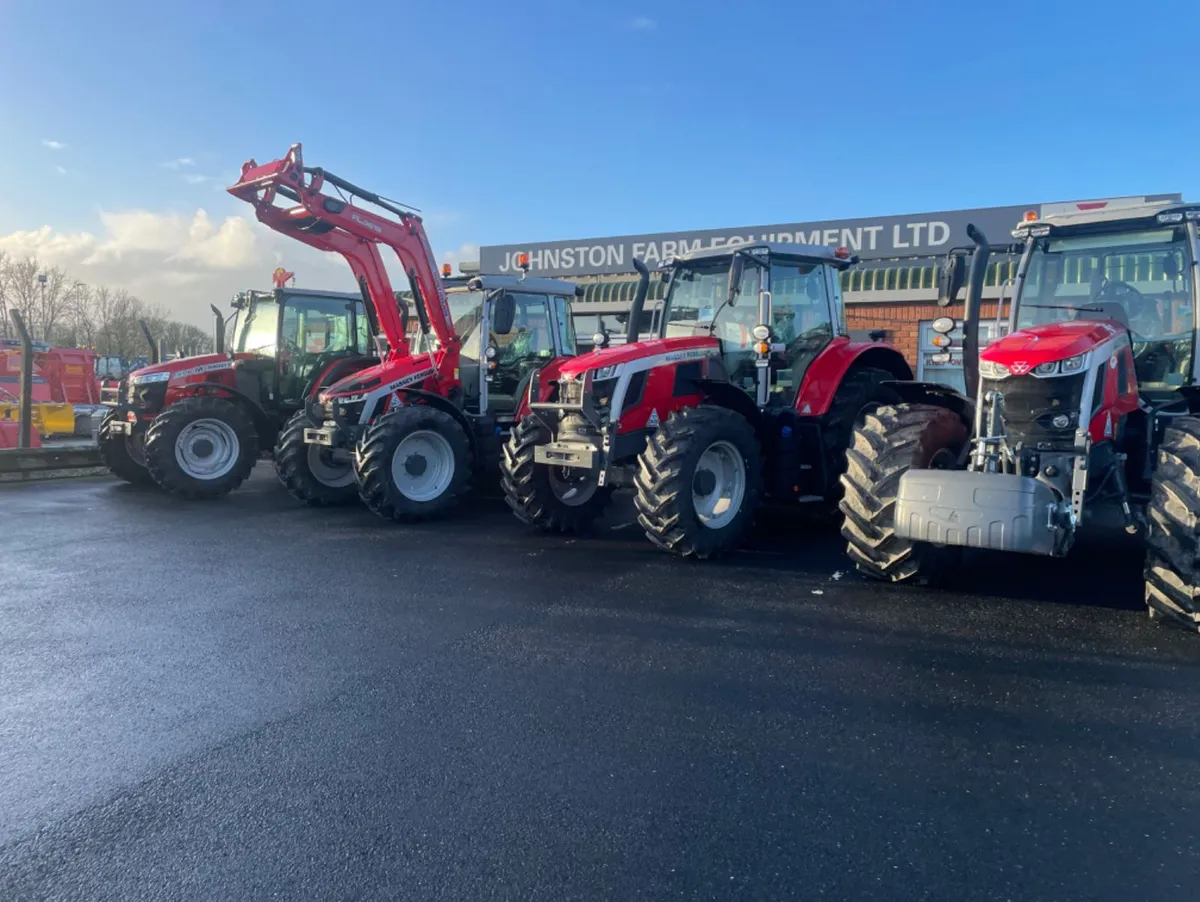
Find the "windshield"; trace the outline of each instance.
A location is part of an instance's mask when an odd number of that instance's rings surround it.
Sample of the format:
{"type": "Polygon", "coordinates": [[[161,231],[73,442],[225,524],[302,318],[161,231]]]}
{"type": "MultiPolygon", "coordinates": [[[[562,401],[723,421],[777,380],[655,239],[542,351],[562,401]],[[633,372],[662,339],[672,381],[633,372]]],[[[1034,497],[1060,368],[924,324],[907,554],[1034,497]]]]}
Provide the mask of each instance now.
{"type": "MultiPolygon", "coordinates": [[[[710,334],[710,328],[727,297],[730,260],[725,259],[678,269],[673,276],[667,301],[664,337],[682,337],[710,334]]],[[[752,302],[743,306],[757,310],[757,299],[753,297],[752,302]]],[[[747,264],[745,274],[756,273],[756,267],[747,264]]],[[[743,275],[743,294],[748,294],[743,275]]],[[[751,296],[757,293],[756,285],[752,289],[751,296]]]]}
{"type": "Polygon", "coordinates": [[[1139,384],[1144,388],[1181,386],[1189,369],[1193,346],[1194,326],[1188,246],[1185,227],[1036,240],[1022,291],[1016,324],[1018,328],[1077,319],[1111,319],[1130,328],[1139,384]]]}
{"type": "Polygon", "coordinates": [[[279,310],[273,295],[255,295],[247,311],[236,348],[238,352],[260,354],[273,357],[276,352],[279,310]]]}

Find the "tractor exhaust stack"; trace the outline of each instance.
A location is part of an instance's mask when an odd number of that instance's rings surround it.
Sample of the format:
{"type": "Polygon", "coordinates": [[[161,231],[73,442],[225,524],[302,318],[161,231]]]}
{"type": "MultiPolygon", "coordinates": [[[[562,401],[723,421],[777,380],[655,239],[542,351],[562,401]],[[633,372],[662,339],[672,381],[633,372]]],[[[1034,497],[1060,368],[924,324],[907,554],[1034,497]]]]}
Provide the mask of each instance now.
{"type": "Polygon", "coordinates": [[[161,362],[161,356],[158,345],[147,323],[144,319],[140,319],[138,323],[149,347],[151,364],[156,364],[161,362]]]}
{"type": "Polygon", "coordinates": [[[626,334],[626,343],[633,344],[639,340],[641,318],[647,295],[650,275],[648,267],[640,260],[632,257],[631,262],[639,274],[639,279],[633,300],[631,304],[626,334]]]}
{"type": "Polygon", "coordinates": [[[210,308],[214,316],[214,352],[220,354],[225,352],[225,322],[221,310],[215,305],[210,304],[210,308]]]}
{"type": "Polygon", "coordinates": [[[979,328],[983,286],[986,273],[990,249],[985,235],[972,224],[967,224],[967,233],[975,245],[970,261],[963,317],[963,366],[966,395],[973,399],[976,395],[979,383],[979,328]]]}

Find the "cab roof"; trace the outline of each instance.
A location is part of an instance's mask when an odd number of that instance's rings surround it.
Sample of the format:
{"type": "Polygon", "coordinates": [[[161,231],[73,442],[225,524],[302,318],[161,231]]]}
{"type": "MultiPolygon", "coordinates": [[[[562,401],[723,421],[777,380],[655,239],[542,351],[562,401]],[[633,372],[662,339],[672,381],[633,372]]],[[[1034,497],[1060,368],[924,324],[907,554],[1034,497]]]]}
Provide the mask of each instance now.
{"type": "Polygon", "coordinates": [[[1019,223],[1012,233],[1014,237],[1024,238],[1032,234],[1036,237],[1046,234],[1080,233],[1084,234],[1111,231],[1117,228],[1150,228],[1179,224],[1190,219],[1200,218],[1200,203],[1165,200],[1132,205],[1105,207],[1100,209],[1050,215],[1039,219],[1019,223]],[[1160,222],[1159,216],[1180,213],[1178,222],[1160,222]],[[1048,227],[1050,232],[1041,232],[1048,227]]]}
{"type": "Polygon", "coordinates": [[[785,242],[774,242],[761,241],[738,245],[728,245],[699,249],[674,256],[676,262],[695,262],[703,260],[729,258],[735,253],[766,253],[773,257],[786,258],[808,263],[827,264],[843,270],[857,263],[859,259],[857,255],[837,256],[837,249],[827,245],[816,245],[785,242]]]}
{"type": "Polygon", "coordinates": [[[489,274],[479,274],[468,276],[444,278],[443,283],[448,290],[454,288],[464,288],[468,290],[485,290],[506,289],[537,294],[553,294],[571,297],[578,294],[576,283],[550,278],[528,277],[523,279],[515,275],[489,274]]]}

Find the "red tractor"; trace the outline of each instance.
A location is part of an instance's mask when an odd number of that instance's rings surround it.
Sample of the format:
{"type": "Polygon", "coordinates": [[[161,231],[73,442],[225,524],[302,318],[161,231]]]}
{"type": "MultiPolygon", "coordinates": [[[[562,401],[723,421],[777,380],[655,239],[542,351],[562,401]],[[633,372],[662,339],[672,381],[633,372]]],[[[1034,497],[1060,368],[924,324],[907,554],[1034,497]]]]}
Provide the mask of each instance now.
{"type": "MultiPolygon", "coordinates": [[[[231,347],[225,348],[226,324],[216,307],[216,353],[161,362],[157,345],[143,322],[153,362],[123,377],[97,432],[103,461],[114,474],[134,484],[155,484],[170,493],[189,499],[215,498],[234,490],[248,477],[258,458],[269,451],[286,420],[323,386],[376,362],[370,355],[370,324],[357,294],[276,288],[271,292],[248,291],[235,296],[231,347]]],[[[344,475],[315,456],[307,471],[316,491],[335,492],[344,475]]]]}
{"type": "Polygon", "coordinates": [[[737,544],[762,500],[773,499],[831,509],[853,422],[867,409],[891,397],[882,384],[913,377],[901,353],[882,343],[851,340],[847,335],[839,274],[858,261],[844,248],[791,244],[759,243],[695,251],[667,263],[661,276],[670,282],[650,340],[638,341],[638,330],[650,272],[635,260],[641,276],[624,344],[608,348],[606,335],[595,336],[599,349],[564,363],[556,377],[539,373],[531,387],[531,412],[513,432],[505,449],[503,481],[508,503],[520,520],[549,531],[581,531],[599,516],[615,488],[633,487],[640,525],[655,544],[678,555],[707,559],[737,544]]]}
{"type": "MultiPolygon", "coordinates": [[[[856,567],[871,578],[899,583],[935,584],[958,567],[963,549],[982,549],[1054,557],[1066,556],[1082,528],[1114,528],[1143,537],[1145,545],[1145,600],[1151,616],[1165,615],[1194,629],[1200,628],[1200,396],[1195,359],[1200,205],[1167,202],[1037,218],[1032,212],[1013,232],[1020,257],[1006,334],[979,352],[979,308],[989,248],[985,236],[969,228],[974,243],[963,316],[964,394],[944,386],[916,383],[896,387],[903,402],[876,410],[856,429],[844,478],[843,532],[856,567]]],[[[942,270],[940,303],[950,303],[963,283],[964,259],[958,255],[942,270]]]]}
{"type": "Polygon", "coordinates": [[[340,253],[349,263],[383,339],[379,362],[335,383],[324,382],[284,427],[274,452],[279,477],[294,495],[307,501],[329,501],[360,497],[373,512],[394,521],[416,521],[439,514],[468,489],[473,473],[496,467],[503,437],[524,407],[527,386],[540,371],[548,392],[565,354],[575,353],[569,306],[577,286],[556,280],[484,275],[442,283],[420,216],[413,211],[318,168],[304,167],[299,143],[281,160],[260,166],[250,160],[230,193],[253,204],[260,222],[319,249],[340,253]],[[406,326],[407,304],[392,288],[379,247],[391,247],[406,274],[420,328],[411,345],[406,326]],[[319,493],[308,475],[315,454],[345,474],[336,494],[321,486],[319,493]],[[350,203],[348,196],[356,196],[393,215],[387,218],[350,203]],[[328,183],[342,196],[335,198],[321,192],[328,183]],[[277,196],[293,202],[290,208],[275,205],[277,196]]]}

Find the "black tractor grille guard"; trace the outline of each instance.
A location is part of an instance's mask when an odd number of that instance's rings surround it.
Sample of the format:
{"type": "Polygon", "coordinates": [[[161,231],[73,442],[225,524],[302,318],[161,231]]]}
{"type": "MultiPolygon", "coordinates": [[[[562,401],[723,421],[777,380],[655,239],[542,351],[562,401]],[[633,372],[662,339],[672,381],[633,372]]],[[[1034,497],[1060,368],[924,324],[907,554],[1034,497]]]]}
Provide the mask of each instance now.
{"type": "MultiPolygon", "coordinates": [[[[994,390],[1004,395],[1003,419],[1010,444],[1023,443],[1026,448],[1071,447],[1074,441],[1075,431],[1080,425],[1082,395],[1087,374],[1083,372],[1073,375],[1039,378],[1031,375],[1013,376],[1000,380],[982,379],[983,396],[994,390]],[[1067,415],[1067,426],[1056,427],[1053,421],[1059,415],[1067,415]]],[[[1083,412],[1085,424],[1088,412],[1083,412]]]]}

